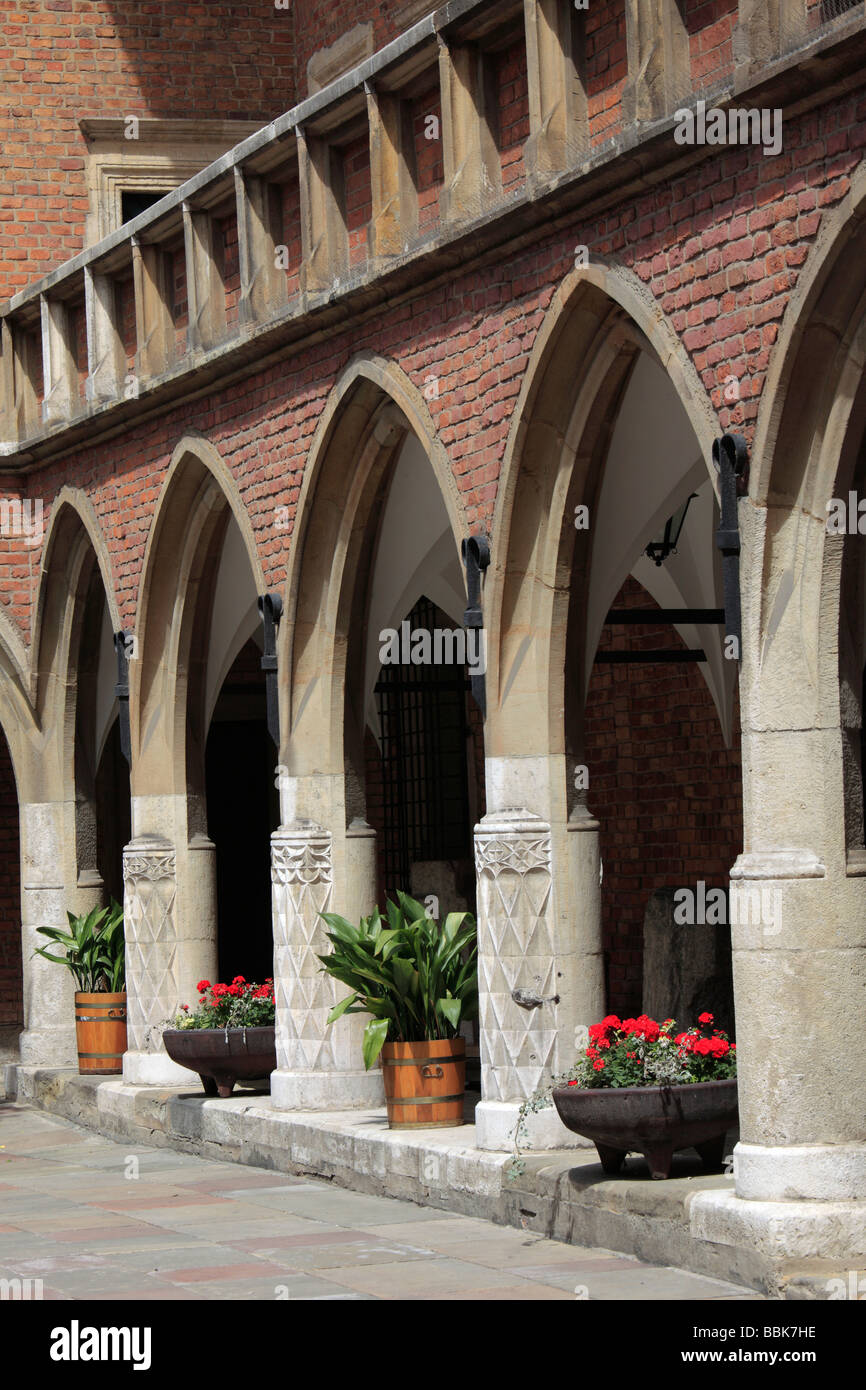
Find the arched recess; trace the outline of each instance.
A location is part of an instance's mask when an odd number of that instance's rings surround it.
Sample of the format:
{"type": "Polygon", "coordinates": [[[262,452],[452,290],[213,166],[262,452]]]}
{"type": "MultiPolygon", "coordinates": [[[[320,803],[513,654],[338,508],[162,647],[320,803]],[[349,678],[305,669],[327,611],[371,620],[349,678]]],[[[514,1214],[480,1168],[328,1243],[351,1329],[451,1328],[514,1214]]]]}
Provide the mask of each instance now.
{"type": "Polygon", "coordinates": [[[375,834],[368,821],[365,739],[369,726],[370,696],[376,668],[369,644],[379,638],[369,625],[392,619],[428,550],[438,547],[451,576],[447,588],[461,587],[460,541],[467,533],[460,495],[423,398],[398,368],[377,357],[363,356],[349,366],[329,396],[311,448],[295,520],[280,641],[282,696],[281,798],[283,826],[273,842],[278,1019],[278,1070],[272,1079],[273,1103],[285,1109],[299,1103],[359,1105],[379,1098],[381,1083],[376,1073],[363,1073],[355,1021],[347,1018],[330,1030],[325,1019],[336,998],[332,982],[321,975],[315,954],[328,948],[317,913],[331,908],[353,919],[372,910],[376,897],[375,834]],[[376,560],[394,479],[413,466],[436,495],[426,519],[420,517],[415,558],[394,540],[393,564],[403,576],[390,587],[375,583],[376,560]]]}
{"type": "Polygon", "coordinates": [[[76,489],[64,487],[55,499],[44,546],[33,633],[31,680],[39,734],[31,740],[19,788],[22,792],[22,901],[26,1030],[21,1047],[28,1060],[62,1063],[75,1057],[72,979],[56,966],[32,957],[32,947],[43,942],[35,934],[36,925],[67,926],[66,911],[85,912],[121,892],[120,844],[110,833],[129,820],[129,770],[118,748],[108,755],[114,798],[112,806],[99,805],[97,779],[107,734],[118,718],[113,634],[119,626],[111,565],[104,539],[88,498],[76,489]]]}
{"type": "MultiPolygon", "coordinates": [[[[214,844],[208,825],[208,739],[223,683],[255,628],[256,603],[265,586],[249,518],[231,474],[209,442],[189,435],[176,446],[157,504],[145,552],[130,673],[130,726],[132,757],[132,839],[125,853],[125,890],[130,988],[130,1048],[124,1073],[135,1080],[166,1079],[176,1073],[160,1052],[156,1029],[183,1003],[194,997],[198,978],[218,978],[218,855],[232,854],[231,843],[214,844]]],[[[261,864],[232,862],[232,878],[263,880],[267,896],[267,835],[263,837],[261,864]]],[[[264,964],[270,958],[270,917],[267,911],[246,922],[234,915],[236,927],[265,935],[264,964]]],[[[245,809],[238,797],[235,815],[242,817],[245,809]]]]}
{"type": "Polygon", "coordinates": [[[772,905],[772,911],[736,924],[733,936],[738,1023],[741,1142],[738,1152],[737,1193],[746,1198],[858,1199],[866,1195],[866,1080],[833,1038],[862,1035],[866,1024],[866,849],[864,845],[861,742],[866,598],[858,500],[866,486],[866,278],[866,170],[859,168],[840,206],[826,214],[785,315],[764,390],[755,439],[748,501],[740,505],[744,639],[741,679],[744,761],[744,851],[731,873],[740,890],[772,905]]]}
{"type": "Polygon", "coordinates": [[[745,651],[743,700],[750,724],[782,732],[792,728],[825,730],[832,745],[822,757],[822,774],[818,781],[804,764],[786,769],[787,794],[804,797],[804,804],[820,805],[821,824],[835,826],[827,846],[818,846],[811,829],[804,826],[799,841],[813,853],[814,867],[847,857],[856,870],[862,846],[863,803],[859,733],[862,721],[862,566],[855,500],[851,533],[829,513],[832,498],[844,503],[846,528],[851,490],[859,498],[864,489],[863,451],[866,428],[866,282],[851,270],[861,264],[866,244],[866,170],[855,173],[848,196],[824,220],[786,314],[764,390],[756,435],[744,529],[750,539],[750,562],[743,576],[749,636],[745,651]],[[847,612],[842,605],[843,588],[848,597],[847,612]],[[838,812],[844,806],[844,830],[838,812]]]}
{"type": "MultiPolygon", "coordinates": [[[[686,352],[648,291],[625,268],[599,263],[570,274],[555,296],[533,350],[509,436],[496,507],[485,607],[490,649],[487,725],[488,811],[477,838],[481,932],[482,1080],[484,1100],[476,1117],[483,1147],[505,1148],[517,1105],[547,1072],[564,1070],[573,1060],[575,1032],[605,1008],[601,934],[599,824],[591,813],[593,783],[586,783],[586,697],[608,611],[629,576],[639,574],[646,603],[679,608],[720,607],[720,575],[712,544],[717,508],[711,458],[718,425],[705,390],[686,352]],[[697,493],[680,553],[659,573],[641,558],[646,545],[691,493],[697,493]],[[535,993],[543,1003],[531,1012],[515,1006],[514,990],[535,993]]],[[[706,676],[693,676],[720,724],[719,742],[730,742],[735,724],[735,670],[724,658],[718,624],[676,624],[680,645],[707,651],[706,676]]],[[[534,1142],[556,1144],[566,1139],[560,1126],[539,1116],[534,1142]]]]}

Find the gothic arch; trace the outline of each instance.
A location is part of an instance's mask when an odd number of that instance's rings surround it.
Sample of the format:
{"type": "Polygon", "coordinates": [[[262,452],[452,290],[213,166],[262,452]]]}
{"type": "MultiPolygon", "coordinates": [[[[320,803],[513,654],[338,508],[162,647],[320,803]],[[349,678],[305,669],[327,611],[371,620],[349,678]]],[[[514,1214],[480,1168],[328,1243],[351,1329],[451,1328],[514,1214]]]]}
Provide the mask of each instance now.
{"type": "Polygon", "coordinates": [[[364,562],[364,547],[378,491],[394,458],[410,432],[420,441],[437,480],[458,554],[461,539],[468,534],[463,503],[443,445],[437,436],[424,397],[397,366],[371,354],[357,357],[346,369],[329,396],[310,449],[295,520],[280,637],[283,749],[280,756],[294,778],[327,771],[340,776],[343,769],[343,693],[349,629],[362,620],[358,607],[359,586],[354,582],[364,562]]]}
{"type": "MultiPolygon", "coordinates": [[[[485,602],[489,639],[488,701],[499,710],[491,734],[491,753],[521,740],[529,753],[563,752],[564,650],[560,650],[566,630],[570,588],[575,565],[589,575],[592,543],[578,547],[575,532],[564,520],[576,503],[592,506],[597,498],[613,426],[632,372],[641,352],[647,352],[667,375],[690,422],[709,474],[712,443],[719,430],[712,404],[687,353],[656,302],[632,272],[620,266],[598,263],[571,272],[555,295],[533,349],[509,435],[496,503],[493,554],[485,602]]],[[[575,653],[580,672],[585,662],[575,653]]]]}
{"type": "Polygon", "coordinates": [[[154,512],[144,556],[137,612],[135,658],[130,667],[131,733],[134,789],[141,793],[184,794],[193,759],[189,758],[188,736],[200,745],[196,752],[203,753],[206,719],[204,683],[209,606],[218,567],[220,545],[231,517],[238,525],[257,594],[264,591],[264,578],[249,517],[231,473],[213,446],[200,437],[186,436],[176,446],[154,512]],[[188,696],[194,691],[195,712],[188,721],[188,696]]]}

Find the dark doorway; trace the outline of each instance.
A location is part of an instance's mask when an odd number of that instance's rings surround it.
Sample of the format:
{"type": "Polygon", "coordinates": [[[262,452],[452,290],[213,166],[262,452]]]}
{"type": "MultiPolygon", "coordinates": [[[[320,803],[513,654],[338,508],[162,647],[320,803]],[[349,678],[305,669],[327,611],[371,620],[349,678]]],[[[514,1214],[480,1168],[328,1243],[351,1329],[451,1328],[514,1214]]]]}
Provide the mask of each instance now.
{"type": "MultiPolygon", "coordinates": [[[[475,776],[476,757],[468,710],[470,682],[464,665],[440,664],[383,665],[376,688],[381,738],[378,790],[380,869],[384,890],[393,895],[398,888],[409,889],[417,877],[415,866],[447,865],[456,889],[474,909],[470,775],[475,776]]],[[[451,620],[427,598],[421,598],[407,617],[412,631],[454,629],[451,620]]],[[[437,872],[431,892],[442,878],[437,872]]]]}
{"type": "Polygon", "coordinates": [[[274,975],[270,871],[270,835],[279,823],[279,796],[275,785],[277,756],[267,730],[265,679],[260,667],[261,651],[252,638],[242,649],[225,680],[213,714],[206,747],[206,781],[209,835],[216,847],[218,961],[220,981],[230,982],[237,974],[259,982],[274,975]]]}
{"type": "Polygon", "coordinates": [[[105,903],[112,899],[123,903],[123,872],[122,851],[131,839],[131,812],[129,767],[121,749],[119,719],[115,719],[101,755],[95,783],[95,802],[97,822],[97,867],[104,886],[105,903]]]}

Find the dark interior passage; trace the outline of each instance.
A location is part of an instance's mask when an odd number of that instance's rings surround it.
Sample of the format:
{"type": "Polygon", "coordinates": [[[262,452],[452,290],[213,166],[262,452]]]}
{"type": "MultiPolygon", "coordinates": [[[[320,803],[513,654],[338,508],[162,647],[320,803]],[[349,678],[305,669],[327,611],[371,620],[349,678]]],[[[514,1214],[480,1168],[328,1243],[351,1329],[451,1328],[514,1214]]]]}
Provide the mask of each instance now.
{"type": "Polygon", "coordinates": [[[261,652],[252,638],[241,650],[220,691],[208,736],[206,752],[206,779],[209,835],[216,847],[216,857],[219,979],[228,982],[238,974],[257,982],[274,975],[270,872],[270,835],[279,823],[279,796],[275,785],[277,755],[267,731],[265,679],[260,667],[261,652]]]}

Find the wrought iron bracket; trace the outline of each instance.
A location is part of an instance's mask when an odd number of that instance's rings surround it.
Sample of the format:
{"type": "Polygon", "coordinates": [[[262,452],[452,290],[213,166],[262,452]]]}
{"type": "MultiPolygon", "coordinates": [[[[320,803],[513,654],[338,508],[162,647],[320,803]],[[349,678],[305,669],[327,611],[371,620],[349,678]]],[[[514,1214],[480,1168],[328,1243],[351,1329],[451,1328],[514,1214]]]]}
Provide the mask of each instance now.
{"type": "Polygon", "coordinates": [[[127,763],[131,764],[131,747],[129,709],[129,694],[128,655],[131,645],[135,639],[128,632],[121,630],[114,634],[113,638],[117,661],[117,682],[115,686],[115,695],[118,701],[119,711],[119,726],[121,750],[127,763]]]}
{"type": "Polygon", "coordinates": [[[269,592],[258,597],[258,607],[262,617],[263,631],[263,655],[261,659],[261,669],[265,673],[266,687],[267,722],[269,734],[279,753],[280,745],[280,729],[277,652],[276,653],[277,631],[283,608],[281,596],[274,592],[269,592]]]}
{"type": "Polygon", "coordinates": [[[736,643],[736,659],[740,660],[741,646],[741,607],[739,573],[740,539],[737,508],[737,499],[746,493],[748,482],[748,448],[745,440],[739,434],[727,433],[713,443],[712,458],[720,478],[720,524],[716,534],[716,544],[722,555],[724,604],[726,638],[734,638],[736,643]]]}
{"type": "MultiPolygon", "coordinates": [[[[480,641],[484,641],[483,613],[481,603],[481,579],[490,562],[490,544],[484,535],[475,535],[461,541],[461,553],[466,572],[467,592],[467,607],[464,614],[463,625],[466,630],[478,630],[482,635],[480,641]]],[[[470,681],[471,693],[484,718],[486,715],[486,674],[471,674],[470,681]]]]}

